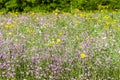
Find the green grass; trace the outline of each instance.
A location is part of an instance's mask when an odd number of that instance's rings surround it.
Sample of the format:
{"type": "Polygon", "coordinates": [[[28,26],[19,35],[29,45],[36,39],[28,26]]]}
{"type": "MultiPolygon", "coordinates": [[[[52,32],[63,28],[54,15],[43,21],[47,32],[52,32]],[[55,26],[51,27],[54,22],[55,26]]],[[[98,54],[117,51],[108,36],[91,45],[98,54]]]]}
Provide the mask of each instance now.
{"type": "Polygon", "coordinates": [[[15,15],[15,13],[11,14],[8,14],[0,15],[0,49],[1,47],[0,55],[3,55],[8,56],[7,58],[3,58],[3,56],[1,56],[0,63],[3,64],[3,63],[7,65],[8,63],[8,66],[3,68],[1,64],[0,67],[0,76],[2,80],[6,79],[15,80],[19,80],[17,79],[24,80],[22,79],[31,80],[86,80],[119,80],[120,78],[120,58],[119,60],[120,54],[120,12],[110,11],[112,12],[101,12],[97,11],[95,12],[89,12],[67,13],[61,13],[57,15],[53,13],[48,14],[48,13],[44,14],[38,13],[24,13],[15,15]],[[82,53],[85,54],[85,58],[83,58],[79,55],[82,53]],[[12,59],[12,55],[13,53],[13,57],[12,59]],[[13,76],[9,75],[12,74],[13,76]]]}

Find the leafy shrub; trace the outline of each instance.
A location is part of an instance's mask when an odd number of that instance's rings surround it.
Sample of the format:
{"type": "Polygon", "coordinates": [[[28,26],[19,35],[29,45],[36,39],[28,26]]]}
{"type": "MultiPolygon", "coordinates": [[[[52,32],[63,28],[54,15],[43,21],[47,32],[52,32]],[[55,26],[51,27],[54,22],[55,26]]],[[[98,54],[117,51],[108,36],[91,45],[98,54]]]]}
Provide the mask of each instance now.
{"type": "Polygon", "coordinates": [[[0,10],[4,10],[5,8],[6,12],[11,11],[20,11],[20,12],[24,11],[28,12],[27,11],[52,11],[56,9],[58,9],[62,11],[71,11],[77,8],[77,9],[84,10],[91,10],[106,9],[118,9],[120,8],[120,4],[119,0],[0,0],[0,10]]]}

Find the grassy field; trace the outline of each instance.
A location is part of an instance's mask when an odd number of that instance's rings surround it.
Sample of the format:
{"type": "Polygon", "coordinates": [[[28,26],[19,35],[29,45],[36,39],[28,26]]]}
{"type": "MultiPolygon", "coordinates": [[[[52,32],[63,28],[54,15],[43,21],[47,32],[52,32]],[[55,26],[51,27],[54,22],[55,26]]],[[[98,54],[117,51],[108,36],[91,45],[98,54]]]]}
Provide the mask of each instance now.
{"type": "Polygon", "coordinates": [[[98,12],[100,11],[90,12],[83,12],[77,11],[74,13],[66,13],[64,12],[60,13],[56,12],[52,13],[32,13],[34,12],[27,13],[14,13],[2,14],[1,12],[0,19],[0,80],[120,80],[120,12],[111,11],[104,11],[98,12]]]}

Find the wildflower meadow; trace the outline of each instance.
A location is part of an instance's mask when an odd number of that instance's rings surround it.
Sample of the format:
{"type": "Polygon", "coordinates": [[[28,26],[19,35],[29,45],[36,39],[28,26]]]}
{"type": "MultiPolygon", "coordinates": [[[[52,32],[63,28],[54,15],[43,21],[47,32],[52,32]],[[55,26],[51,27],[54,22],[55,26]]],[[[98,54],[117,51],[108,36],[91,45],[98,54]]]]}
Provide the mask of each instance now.
{"type": "Polygon", "coordinates": [[[104,10],[98,11],[81,11],[77,9],[72,13],[64,12],[60,12],[56,10],[51,13],[31,12],[24,13],[26,12],[21,13],[17,12],[10,12],[6,14],[1,12],[0,15],[0,80],[120,80],[120,11],[108,11],[104,10]]]}

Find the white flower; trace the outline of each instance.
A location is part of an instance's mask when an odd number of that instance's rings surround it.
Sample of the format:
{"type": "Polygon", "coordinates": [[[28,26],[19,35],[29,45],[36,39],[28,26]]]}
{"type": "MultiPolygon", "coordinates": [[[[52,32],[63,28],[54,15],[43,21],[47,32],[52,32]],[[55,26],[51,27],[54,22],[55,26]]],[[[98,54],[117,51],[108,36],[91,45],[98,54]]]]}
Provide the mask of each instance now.
{"type": "Polygon", "coordinates": [[[120,50],[117,52],[120,53],[120,50]]]}
{"type": "Polygon", "coordinates": [[[104,39],[106,39],[106,37],[101,38],[104,39]]]}

